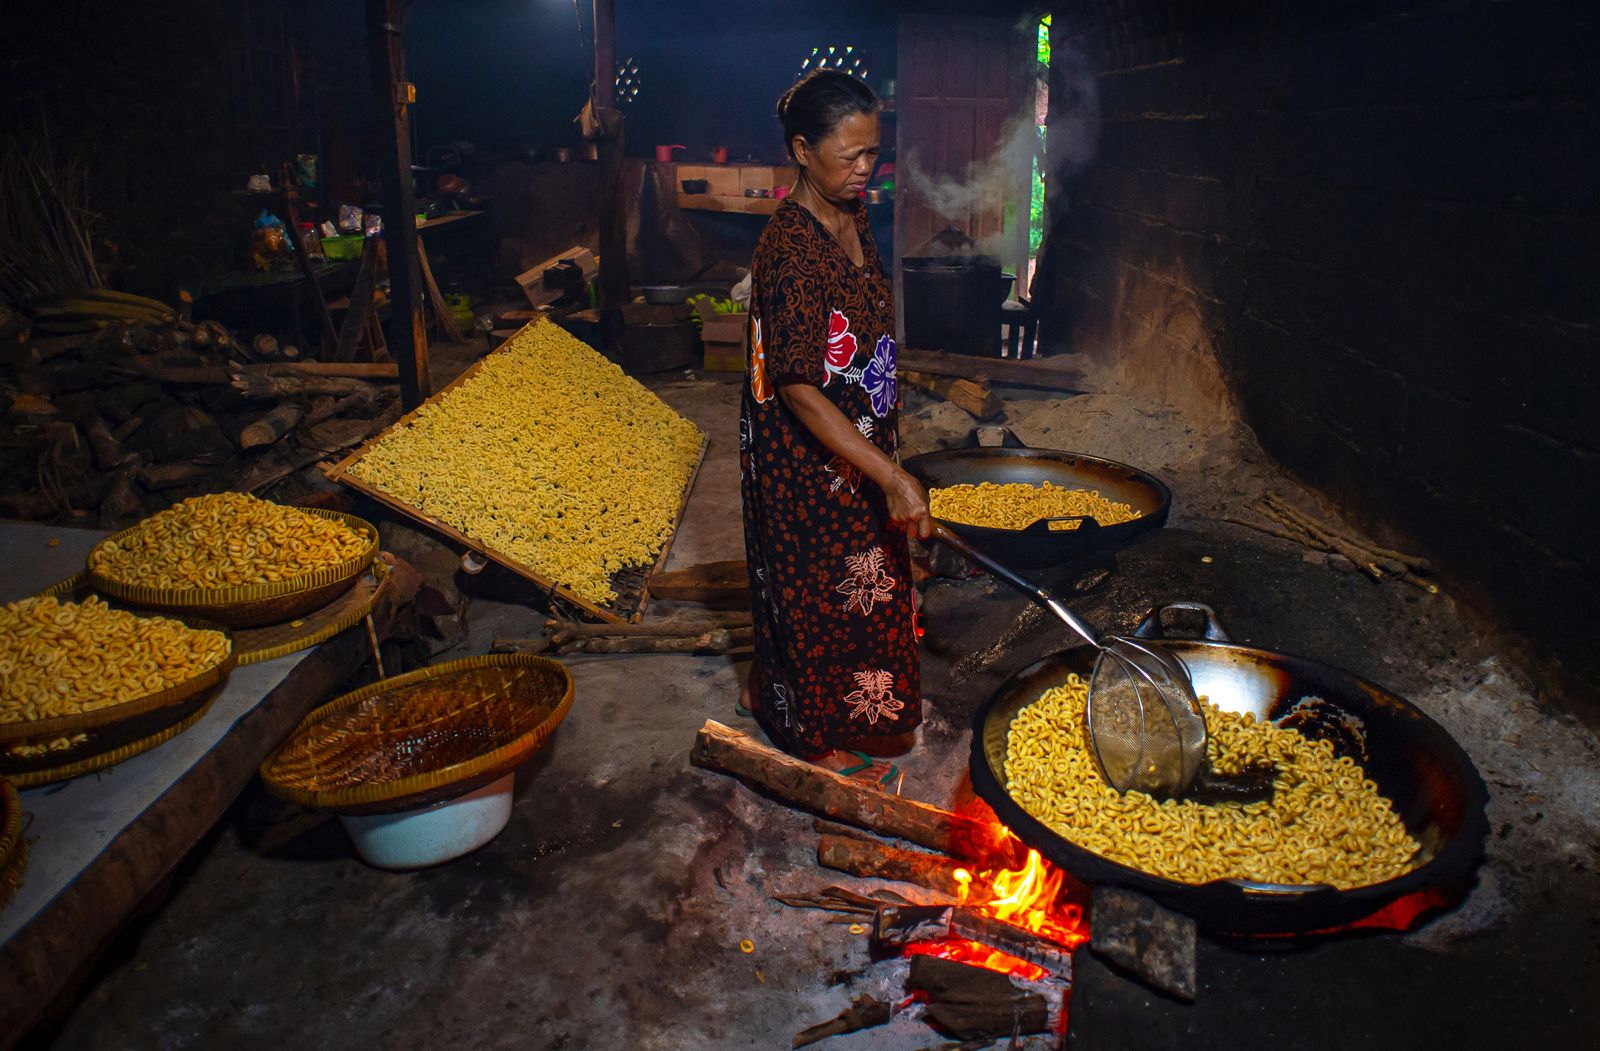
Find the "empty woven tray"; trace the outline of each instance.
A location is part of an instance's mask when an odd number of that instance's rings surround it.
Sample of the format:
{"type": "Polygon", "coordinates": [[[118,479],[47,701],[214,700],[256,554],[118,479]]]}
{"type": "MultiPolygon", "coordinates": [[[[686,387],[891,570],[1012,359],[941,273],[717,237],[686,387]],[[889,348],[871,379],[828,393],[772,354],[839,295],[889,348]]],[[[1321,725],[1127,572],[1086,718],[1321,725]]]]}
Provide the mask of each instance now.
{"type": "Polygon", "coordinates": [[[537,751],[569,710],[575,690],[569,671],[559,662],[526,654],[493,654],[452,661],[380,681],[336,699],[310,713],[259,769],[264,783],[273,793],[300,804],[347,813],[371,813],[411,809],[454,797],[505,775],[537,751]]]}

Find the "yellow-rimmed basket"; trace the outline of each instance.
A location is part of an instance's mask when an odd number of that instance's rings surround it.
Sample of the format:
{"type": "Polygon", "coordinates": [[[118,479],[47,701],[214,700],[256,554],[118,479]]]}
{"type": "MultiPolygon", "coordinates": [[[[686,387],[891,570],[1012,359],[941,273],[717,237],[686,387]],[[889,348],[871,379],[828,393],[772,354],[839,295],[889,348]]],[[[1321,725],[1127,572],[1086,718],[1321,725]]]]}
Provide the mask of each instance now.
{"type": "Polygon", "coordinates": [[[569,711],[575,691],[569,670],[557,661],[528,654],[492,654],[454,660],[380,681],[336,699],[310,713],[259,769],[267,789],[292,802],[345,814],[372,814],[412,809],[451,799],[503,777],[536,753],[569,711]]]}
{"type": "Polygon", "coordinates": [[[62,780],[113,765],[162,743],[193,724],[217,696],[238,661],[233,636],[225,627],[196,617],[173,616],[189,628],[221,631],[229,640],[229,656],[190,679],[150,694],[88,712],[48,719],[0,723],[0,774],[22,788],[62,780]]]}
{"type": "Polygon", "coordinates": [[[22,834],[23,828],[21,802],[15,787],[8,781],[0,778],[0,910],[4,907],[20,885],[27,860],[27,848],[22,834]]]}
{"type": "MultiPolygon", "coordinates": [[[[169,613],[197,615],[234,629],[283,623],[327,605],[351,587],[372,562],[379,548],[377,527],[357,516],[321,508],[296,508],[306,513],[342,522],[366,535],[369,541],[360,554],[336,566],[322,568],[288,580],[212,589],[165,589],[125,583],[88,569],[86,581],[100,593],[140,607],[169,613]]],[[[95,548],[137,534],[142,522],[103,539],[95,548]]]]}

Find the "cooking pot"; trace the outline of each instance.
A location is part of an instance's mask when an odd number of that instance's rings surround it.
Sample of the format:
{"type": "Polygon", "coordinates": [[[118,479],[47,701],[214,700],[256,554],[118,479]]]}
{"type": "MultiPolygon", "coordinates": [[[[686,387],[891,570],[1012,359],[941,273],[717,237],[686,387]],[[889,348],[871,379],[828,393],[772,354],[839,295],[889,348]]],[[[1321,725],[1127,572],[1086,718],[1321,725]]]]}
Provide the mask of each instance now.
{"type": "Polygon", "coordinates": [[[979,356],[1000,356],[1001,305],[1007,297],[1013,277],[1002,272],[999,261],[988,256],[953,254],[937,256],[908,257],[901,261],[904,300],[906,346],[918,349],[934,349],[979,356]]]}
{"type": "Polygon", "coordinates": [[[1118,462],[1068,451],[1025,448],[967,448],[942,450],[914,456],[903,462],[904,469],[929,489],[963,484],[1020,483],[1038,486],[1047,481],[1064,488],[1097,490],[1105,498],[1131,505],[1142,517],[1112,526],[1100,526],[1091,516],[1043,519],[1022,530],[974,526],[951,521],[948,525],[973,545],[1007,564],[1022,568],[1060,566],[1092,552],[1126,543],[1143,533],[1163,526],[1168,518],[1172,497],[1170,489],[1154,475],[1118,462]]]}
{"type": "Polygon", "coordinates": [[[1321,698],[1322,704],[1300,705],[1293,715],[1293,727],[1313,739],[1330,739],[1339,755],[1352,755],[1388,799],[1422,850],[1420,865],[1404,875],[1381,883],[1345,890],[1325,885],[1279,885],[1232,879],[1192,885],[1131,868],[1076,845],[1026,812],[1008,793],[1004,771],[1011,722],[1018,712],[1074,672],[1087,680],[1097,652],[1086,645],[1052,654],[1011,676],[977,712],[973,725],[971,772],[974,788],[1021,841],[1086,883],[1129,888],[1194,919],[1201,928],[1218,934],[1255,935],[1317,932],[1355,922],[1408,895],[1464,883],[1480,858],[1488,827],[1485,812],[1487,790],[1468,756],[1440,725],[1402,698],[1349,672],[1300,657],[1233,644],[1213,610],[1199,603],[1169,603],[1150,610],[1133,634],[1168,650],[1188,667],[1196,692],[1220,708],[1279,722],[1305,697],[1321,698]],[[1202,640],[1164,639],[1163,613],[1177,609],[1191,610],[1206,617],[1202,640]]]}

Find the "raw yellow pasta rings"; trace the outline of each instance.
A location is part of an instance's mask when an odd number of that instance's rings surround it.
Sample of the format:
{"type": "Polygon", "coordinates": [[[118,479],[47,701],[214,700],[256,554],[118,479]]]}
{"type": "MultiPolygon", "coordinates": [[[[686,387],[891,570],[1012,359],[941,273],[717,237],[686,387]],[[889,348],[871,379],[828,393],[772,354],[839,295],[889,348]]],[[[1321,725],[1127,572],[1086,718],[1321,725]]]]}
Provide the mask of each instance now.
{"type": "Polygon", "coordinates": [[[1185,800],[1160,802],[1140,792],[1118,793],[1102,781],[1087,747],[1084,717],[1088,683],[1075,674],[1018,713],[1011,726],[1005,772],[1008,790],[1024,809],[1071,842],[1106,858],[1164,878],[1195,884],[1228,878],[1291,884],[1325,883],[1345,890],[1402,876],[1414,866],[1419,848],[1388,801],[1349,757],[1336,756],[1331,742],[1310,740],[1295,730],[1257,721],[1249,714],[1224,712],[1205,701],[1208,757],[1215,771],[1225,774],[1264,762],[1278,766],[1276,790],[1270,803],[1208,805],[1185,800]]]}
{"type": "Polygon", "coordinates": [[[122,584],[172,590],[209,590],[287,580],[343,564],[364,554],[371,538],[346,523],[243,494],[230,492],[189,498],[94,547],[87,562],[91,573],[122,584]]]}
{"type": "Polygon", "coordinates": [[[350,469],[349,474],[599,605],[617,599],[611,575],[623,567],[650,565],[669,537],[702,444],[701,431],[615,365],[550,322],[540,321],[522,331],[482,364],[474,376],[377,441],[350,469]]]}
{"type": "Polygon", "coordinates": [[[15,723],[75,715],[138,699],[189,681],[226,660],[231,649],[227,636],[218,631],[191,628],[170,618],[137,615],[113,609],[93,596],[79,604],[48,597],[26,599],[0,607],[0,723],[15,723]]]}
{"type": "Polygon", "coordinates": [[[1005,529],[1024,529],[1041,519],[1086,516],[1092,517],[1102,527],[1133,521],[1142,514],[1129,504],[1102,497],[1097,490],[1069,489],[1046,481],[1040,486],[1023,483],[996,483],[964,484],[932,489],[929,494],[933,517],[975,526],[1005,529]]]}

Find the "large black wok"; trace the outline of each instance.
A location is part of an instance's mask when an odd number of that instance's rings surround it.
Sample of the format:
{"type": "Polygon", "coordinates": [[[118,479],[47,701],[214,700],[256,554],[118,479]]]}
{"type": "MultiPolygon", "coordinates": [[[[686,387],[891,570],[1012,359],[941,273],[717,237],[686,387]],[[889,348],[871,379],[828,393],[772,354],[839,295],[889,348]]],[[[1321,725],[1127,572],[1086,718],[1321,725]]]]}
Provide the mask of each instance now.
{"type": "Polygon", "coordinates": [[[1350,673],[1303,658],[1228,643],[1228,636],[1209,608],[1193,603],[1177,603],[1151,610],[1134,635],[1161,640],[1161,612],[1175,607],[1199,610],[1207,615],[1206,641],[1166,639],[1160,642],[1188,666],[1196,692],[1226,711],[1248,711],[1316,738],[1330,738],[1340,755],[1349,754],[1364,766],[1422,847],[1424,862],[1401,878],[1348,891],[1330,887],[1263,884],[1236,879],[1194,885],[1163,878],[1116,863],[1070,842],[1027,813],[1006,791],[1004,770],[1010,725],[1016,713],[1075,672],[1087,679],[1097,651],[1085,645],[1048,656],[1009,678],[975,716],[970,771],[976,791],[1023,842],[1086,883],[1130,888],[1195,919],[1204,930],[1230,934],[1280,934],[1316,931],[1351,923],[1408,894],[1466,878],[1480,857],[1487,830],[1485,786],[1465,752],[1438,724],[1406,701],[1350,673]],[[1307,696],[1321,697],[1324,703],[1292,707],[1307,696]]]}
{"type": "Polygon", "coordinates": [[[1042,519],[1022,531],[946,522],[966,540],[1004,563],[1026,569],[1060,565],[1086,554],[1123,543],[1165,524],[1171,505],[1171,490],[1152,474],[1118,462],[1066,451],[1028,448],[971,448],[934,451],[906,459],[902,466],[928,489],[986,482],[998,484],[1021,483],[1037,486],[1047,481],[1060,487],[1097,490],[1105,498],[1126,503],[1142,514],[1139,519],[1103,528],[1090,516],[1042,519]]]}

